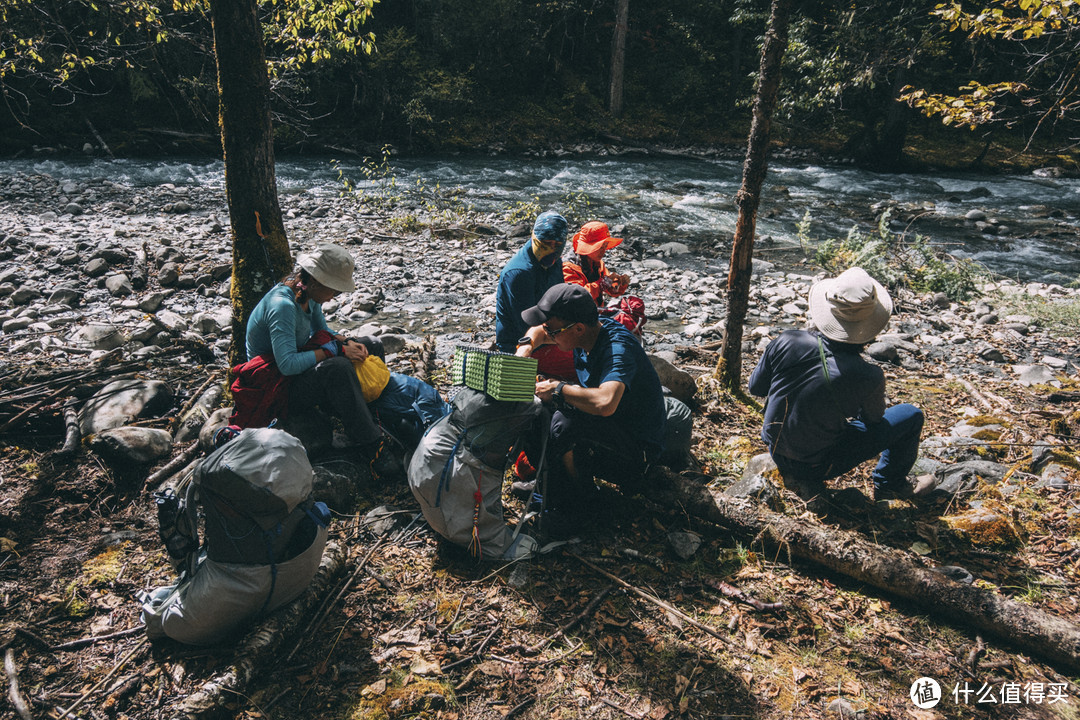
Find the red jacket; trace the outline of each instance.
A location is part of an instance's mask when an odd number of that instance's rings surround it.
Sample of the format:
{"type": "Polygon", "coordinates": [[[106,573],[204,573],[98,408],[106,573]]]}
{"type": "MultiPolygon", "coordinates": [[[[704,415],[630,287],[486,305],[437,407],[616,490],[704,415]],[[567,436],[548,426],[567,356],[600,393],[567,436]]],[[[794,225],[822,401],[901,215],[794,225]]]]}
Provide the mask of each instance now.
{"type": "Polygon", "coordinates": [[[599,262],[599,277],[594,281],[589,281],[581,265],[569,262],[563,262],[563,272],[564,282],[583,286],[588,290],[598,305],[602,304],[602,293],[614,297],[620,296],[626,291],[615,291],[613,281],[603,282],[612,275],[601,258],[599,262]]]}
{"type": "MultiPolygon", "coordinates": [[[[288,386],[291,378],[282,374],[278,369],[272,355],[259,356],[232,368],[233,381],[230,388],[233,395],[234,411],[228,423],[241,429],[266,427],[274,420],[285,420],[288,409],[288,386]]],[[[329,333],[320,330],[313,335],[301,349],[313,350],[334,339],[329,333]]]]}

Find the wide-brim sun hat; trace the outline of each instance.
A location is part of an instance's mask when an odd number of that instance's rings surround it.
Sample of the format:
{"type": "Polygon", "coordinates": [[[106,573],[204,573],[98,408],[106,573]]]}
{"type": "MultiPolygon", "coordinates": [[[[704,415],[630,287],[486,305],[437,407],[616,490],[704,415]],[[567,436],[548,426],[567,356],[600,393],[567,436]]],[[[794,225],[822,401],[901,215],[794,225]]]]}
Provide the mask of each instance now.
{"type": "Polygon", "coordinates": [[[605,251],[615,247],[622,243],[624,239],[612,237],[608,227],[605,223],[597,221],[585,223],[572,239],[572,245],[575,253],[582,256],[595,257],[602,255],[605,251]]]}
{"type": "Polygon", "coordinates": [[[809,295],[809,318],[816,328],[825,336],[836,341],[853,344],[863,344],[870,341],[887,326],[893,309],[892,301],[886,288],[875,280],[863,268],[853,267],[833,278],[823,280],[812,286],[809,295]]]}
{"type": "Polygon", "coordinates": [[[321,244],[311,251],[300,255],[297,261],[298,267],[307,271],[313,278],[326,287],[337,292],[350,292],[356,289],[353,274],[355,267],[355,261],[350,252],[340,246],[332,244],[321,244]]]}

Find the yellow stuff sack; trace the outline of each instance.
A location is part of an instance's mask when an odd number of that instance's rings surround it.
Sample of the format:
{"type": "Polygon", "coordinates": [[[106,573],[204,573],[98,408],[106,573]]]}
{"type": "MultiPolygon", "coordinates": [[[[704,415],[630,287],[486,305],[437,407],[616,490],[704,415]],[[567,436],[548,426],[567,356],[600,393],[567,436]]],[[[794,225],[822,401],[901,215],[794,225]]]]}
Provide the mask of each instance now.
{"type": "Polygon", "coordinates": [[[369,355],[363,362],[353,362],[356,373],[360,383],[365,401],[369,403],[377,400],[390,380],[390,372],[383,360],[376,355],[369,355]]]}

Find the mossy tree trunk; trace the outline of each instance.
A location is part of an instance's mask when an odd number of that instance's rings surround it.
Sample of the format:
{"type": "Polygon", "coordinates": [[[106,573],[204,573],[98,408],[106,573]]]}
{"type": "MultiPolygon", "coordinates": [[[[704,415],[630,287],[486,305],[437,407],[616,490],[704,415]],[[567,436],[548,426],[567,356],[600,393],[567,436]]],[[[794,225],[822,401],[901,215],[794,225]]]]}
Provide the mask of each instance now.
{"type": "Polygon", "coordinates": [[[715,373],[722,383],[733,391],[741,390],[741,378],[743,325],[747,314],[752,264],[752,255],[760,193],[767,170],[767,152],[770,139],[771,117],[776,104],[780,79],[781,61],[787,44],[789,20],[793,0],[772,0],[770,17],[762,49],[759,74],[746,156],[744,162],[742,184],[736,196],[736,203],[739,209],[733,245],[727,288],[727,300],[728,308],[720,360],[715,373]]]}
{"type": "Polygon", "coordinates": [[[262,29],[257,14],[257,0],[212,0],[210,4],[218,76],[219,116],[224,157],[226,189],[233,245],[233,270],[231,284],[232,322],[232,346],[229,359],[234,363],[245,360],[245,328],[251,312],[268,289],[291,269],[292,262],[277,196],[270,104],[270,92],[262,29]]]}

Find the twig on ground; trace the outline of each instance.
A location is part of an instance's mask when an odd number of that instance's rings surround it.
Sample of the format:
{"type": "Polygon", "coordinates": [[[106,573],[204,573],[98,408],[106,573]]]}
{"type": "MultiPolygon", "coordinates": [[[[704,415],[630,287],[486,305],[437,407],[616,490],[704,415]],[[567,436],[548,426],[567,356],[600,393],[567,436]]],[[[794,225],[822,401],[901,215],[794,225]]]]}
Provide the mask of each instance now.
{"type": "Polygon", "coordinates": [[[372,546],[339,591],[324,603],[315,614],[304,630],[300,635],[300,639],[284,660],[289,661],[298,652],[304,641],[313,636],[315,631],[323,621],[331,608],[340,600],[363,570],[371,556],[383,543],[388,536],[384,535],[372,546]]]}
{"type": "Polygon", "coordinates": [[[200,452],[199,440],[196,440],[178,455],[161,468],[148,476],[144,483],[145,489],[149,491],[161,484],[163,480],[170,479],[175,475],[184,472],[200,452]]]}
{"type": "Polygon", "coordinates": [[[587,617],[592,614],[603,600],[610,592],[612,588],[610,586],[605,588],[592,599],[583,610],[554,633],[522,651],[522,654],[529,655],[533,655],[537,654],[550,644],[566,634],[570,630],[587,617]]]}
{"type": "Polygon", "coordinates": [[[509,720],[536,702],[536,698],[534,697],[525,700],[511,709],[503,716],[502,720],[509,720]]]}
{"type": "Polygon", "coordinates": [[[22,720],[31,720],[30,710],[22,696],[19,689],[17,671],[14,658],[14,650],[10,647],[5,651],[4,662],[5,673],[8,680],[8,696],[11,703],[22,720]]]}
{"type": "Polygon", "coordinates": [[[723,635],[659,598],[644,591],[571,552],[566,553],[595,571],[600,573],[620,586],[634,593],[640,597],[664,609],[670,613],[708,634],[726,643],[728,639],[723,635]]]}
{"type": "Polygon", "coordinates": [[[72,456],[78,450],[81,438],[81,430],[76,407],[78,400],[74,397],[70,397],[65,401],[64,406],[65,438],[63,445],[56,454],[62,459],[72,456]]]}
{"type": "Polygon", "coordinates": [[[981,636],[977,634],[975,646],[968,652],[966,659],[966,664],[973,676],[977,675],[979,661],[985,650],[985,646],[981,636]]]}
{"type": "Polygon", "coordinates": [[[784,603],[780,602],[771,603],[767,603],[747,594],[740,589],[723,581],[715,580],[711,578],[703,578],[703,582],[708,586],[718,591],[725,596],[749,605],[761,612],[775,612],[785,609],[784,603]]]}
{"type": "Polygon", "coordinates": [[[148,642],[146,638],[143,638],[119,661],[112,668],[103,678],[93,685],[86,691],[72,704],[66,709],[61,711],[61,717],[65,717],[72,714],[79,707],[114,675],[140,650],[146,647],[148,642]]]}
{"type": "Polygon", "coordinates": [[[168,431],[171,433],[175,433],[184,417],[198,401],[204,393],[218,378],[218,372],[213,370],[205,381],[196,391],[192,393],[188,400],[176,415],[172,419],[169,424],[168,431]]]}
{"type": "Polygon", "coordinates": [[[118,639],[128,637],[139,634],[145,630],[143,626],[140,626],[104,635],[87,637],[53,646],[50,649],[54,651],[65,650],[70,650],[84,647],[101,641],[118,639]]]}

